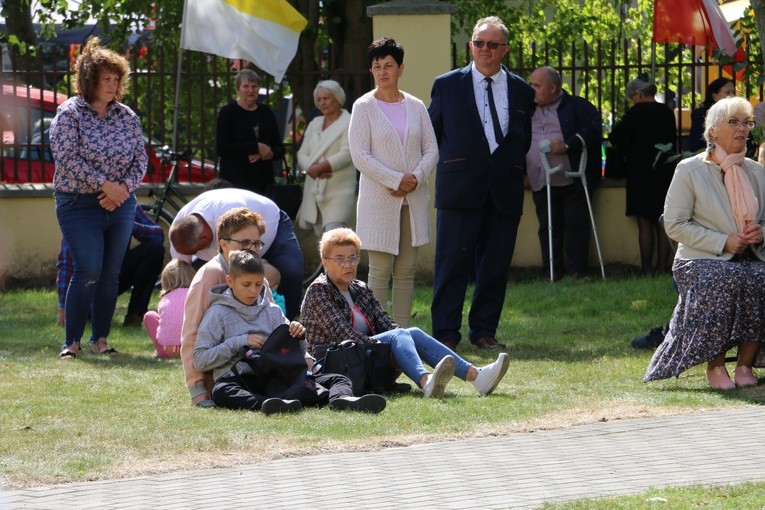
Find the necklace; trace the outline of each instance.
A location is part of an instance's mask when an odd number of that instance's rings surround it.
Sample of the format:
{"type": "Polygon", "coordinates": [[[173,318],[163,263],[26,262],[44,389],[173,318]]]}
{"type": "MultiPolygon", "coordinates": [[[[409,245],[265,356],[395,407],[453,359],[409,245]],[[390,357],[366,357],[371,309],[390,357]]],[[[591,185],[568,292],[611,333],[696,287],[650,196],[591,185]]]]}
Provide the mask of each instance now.
{"type": "Polygon", "coordinates": [[[399,103],[404,101],[404,98],[403,93],[399,92],[401,91],[396,90],[396,98],[394,99],[389,100],[385,98],[383,98],[380,94],[378,89],[374,94],[374,97],[378,100],[388,103],[399,103]]]}

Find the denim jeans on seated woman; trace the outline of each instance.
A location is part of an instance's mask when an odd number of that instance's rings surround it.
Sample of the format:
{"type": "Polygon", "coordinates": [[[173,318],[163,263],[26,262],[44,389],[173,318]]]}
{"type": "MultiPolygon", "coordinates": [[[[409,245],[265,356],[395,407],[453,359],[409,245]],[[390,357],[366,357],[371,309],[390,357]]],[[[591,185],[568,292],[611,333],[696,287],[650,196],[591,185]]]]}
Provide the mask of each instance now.
{"type": "Polygon", "coordinates": [[[93,328],[90,343],[96,343],[99,339],[108,337],[116,304],[120,268],[131,237],[135,216],[136,199],[133,194],[119,207],[110,213],[99,205],[97,195],[55,192],[56,212],[62,233],[72,253],[73,270],[66,296],[65,335],[64,348],[79,343],[83,335],[89,311],[93,328]]]}
{"type": "Polygon", "coordinates": [[[453,356],[456,362],[455,375],[465,381],[470,364],[453,351],[437,340],[418,328],[397,328],[371,337],[382,343],[389,343],[391,347],[391,352],[394,356],[398,365],[402,372],[419,385],[420,377],[430,372],[424,367],[423,362],[433,367],[447,355],[453,356]]]}

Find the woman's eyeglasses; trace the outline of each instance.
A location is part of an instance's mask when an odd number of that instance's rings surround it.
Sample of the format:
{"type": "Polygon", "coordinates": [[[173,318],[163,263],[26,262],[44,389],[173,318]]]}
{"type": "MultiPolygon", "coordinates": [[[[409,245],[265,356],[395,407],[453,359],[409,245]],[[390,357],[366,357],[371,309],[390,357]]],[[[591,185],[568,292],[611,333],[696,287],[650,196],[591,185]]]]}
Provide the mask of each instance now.
{"type": "Polygon", "coordinates": [[[325,257],[326,260],[331,260],[340,267],[344,267],[346,264],[352,267],[356,267],[359,264],[360,258],[358,255],[354,255],[346,259],[340,256],[329,258],[330,257],[325,257]]]}
{"type": "Polygon", "coordinates": [[[728,123],[734,130],[739,128],[742,124],[746,129],[751,129],[755,126],[755,122],[752,120],[746,120],[742,121],[736,118],[728,119],[728,123]]]}
{"type": "Polygon", "coordinates": [[[492,41],[474,40],[473,39],[472,43],[475,48],[481,49],[485,44],[489,50],[495,50],[501,46],[507,46],[507,44],[492,41]]]}
{"type": "Polygon", "coordinates": [[[250,250],[252,247],[254,251],[258,252],[265,246],[264,242],[260,240],[256,240],[244,239],[240,240],[232,238],[223,238],[223,240],[234,242],[238,243],[242,249],[246,250],[250,250]]]}

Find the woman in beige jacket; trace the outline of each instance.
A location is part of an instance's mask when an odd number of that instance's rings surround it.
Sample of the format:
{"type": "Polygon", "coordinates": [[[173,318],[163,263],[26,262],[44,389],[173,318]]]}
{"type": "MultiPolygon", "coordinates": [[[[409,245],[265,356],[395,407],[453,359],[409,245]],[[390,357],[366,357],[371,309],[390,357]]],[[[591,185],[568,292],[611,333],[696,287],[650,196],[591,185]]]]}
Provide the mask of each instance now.
{"type": "Polygon", "coordinates": [[[758,349],[765,341],[765,252],[763,248],[763,226],[765,222],[765,169],[757,163],[744,157],[748,134],[753,124],[751,104],[740,97],[721,99],[711,107],[706,116],[704,137],[709,146],[706,152],[682,161],[677,167],[665,201],[664,222],[668,236],[679,243],[673,266],[673,275],[680,295],[666,337],[653,356],[645,376],[646,381],[675,377],[690,367],[707,362],[706,376],[712,389],[726,390],[757,385],[758,379],[751,373],[758,349]],[[725,353],[734,346],[738,347],[734,381],[725,369],[725,353]]]}
{"type": "Polygon", "coordinates": [[[416,266],[417,248],[430,242],[429,218],[430,204],[427,179],[438,161],[438,147],[429,115],[422,101],[398,89],[398,81],[403,73],[403,47],[392,39],[382,38],[373,42],[368,51],[370,69],[377,87],[357,100],[352,111],[349,135],[351,153],[354,164],[361,174],[357,212],[357,233],[369,255],[369,272],[368,285],[383,309],[387,309],[389,281],[393,278],[393,318],[399,326],[406,328],[409,324],[416,266]]]}
{"type": "Polygon", "coordinates": [[[342,107],[345,102],[345,94],[340,84],[332,80],[325,80],[318,83],[313,93],[315,104],[322,114],[311,121],[305,130],[302,144],[298,153],[298,165],[306,176],[302,203],[296,219],[299,227],[303,229],[313,229],[318,238],[324,231],[347,226],[355,199],[356,183],[356,171],[352,163],[348,140],[348,129],[351,115],[342,107]]]}

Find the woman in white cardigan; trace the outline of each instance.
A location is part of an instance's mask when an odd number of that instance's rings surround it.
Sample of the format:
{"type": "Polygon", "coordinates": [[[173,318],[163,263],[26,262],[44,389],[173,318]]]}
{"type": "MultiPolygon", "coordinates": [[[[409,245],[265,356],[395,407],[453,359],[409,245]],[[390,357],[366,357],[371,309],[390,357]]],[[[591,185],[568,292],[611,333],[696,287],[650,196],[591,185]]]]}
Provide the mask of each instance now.
{"type": "Polygon", "coordinates": [[[356,171],[352,164],[348,140],[348,131],[350,120],[350,114],[342,108],[345,102],[345,93],[339,83],[333,80],[325,80],[318,83],[313,93],[315,104],[322,114],[313,119],[306,128],[302,144],[297,154],[299,167],[306,175],[302,203],[297,215],[298,226],[303,229],[313,229],[317,237],[321,237],[324,232],[335,228],[347,226],[355,199],[356,183],[356,171]]]}
{"type": "Polygon", "coordinates": [[[427,109],[422,101],[398,89],[398,81],[403,73],[404,48],[393,39],[384,38],[373,41],[368,50],[368,59],[376,88],[357,100],[352,111],[349,132],[350,149],[354,165],[361,173],[357,211],[357,233],[369,255],[369,270],[368,285],[383,309],[387,309],[388,289],[392,274],[393,318],[398,325],[405,328],[409,325],[418,247],[430,243],[429,196],[427,179],[438,161],[438,147],[427,109]]]}

